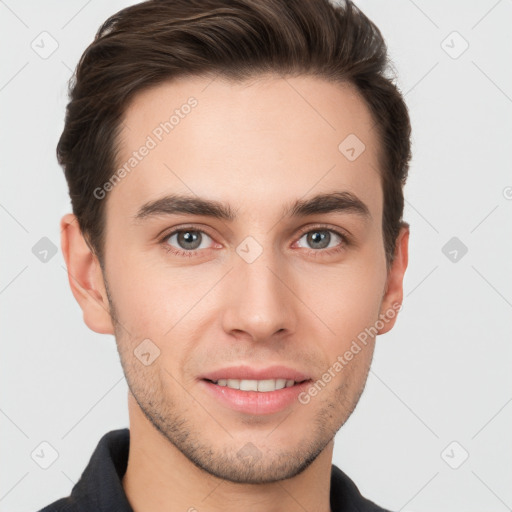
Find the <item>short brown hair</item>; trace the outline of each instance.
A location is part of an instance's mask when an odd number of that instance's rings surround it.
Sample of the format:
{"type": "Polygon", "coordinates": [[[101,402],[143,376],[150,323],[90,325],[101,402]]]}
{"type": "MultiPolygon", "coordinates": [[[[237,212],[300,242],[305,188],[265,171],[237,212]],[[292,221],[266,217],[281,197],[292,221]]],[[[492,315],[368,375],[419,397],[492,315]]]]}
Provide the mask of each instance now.
{"type": "Polygon", "coordinates": [[[349,0],[337,6],[325,0],[150,0],[122,9],[104,22],[83,54],[69,83],[69,102],[66,109],[65,126],[57,146],[57,158],[65,173],[72,205],[82,233],[102,264],[105,245],[105,201],[96,198],[92,191],[108,181],[115,171],[122,117],[129,102],[135,94],[149,87],[180,76],[198,76],[216,74],[238,81],[262,74],[308,75],[339,83],[349,83],[355,86],[372,113],[380,142],[380,173],[384,199],[382,229],[388,269],[393,259],[396,241],[401,226],[404,203],[403,192],[411,156],[410,141],[411,128],[407,107],[396,85],[386,75],[390,68],[385,42],[378,28],[349,0]]]}

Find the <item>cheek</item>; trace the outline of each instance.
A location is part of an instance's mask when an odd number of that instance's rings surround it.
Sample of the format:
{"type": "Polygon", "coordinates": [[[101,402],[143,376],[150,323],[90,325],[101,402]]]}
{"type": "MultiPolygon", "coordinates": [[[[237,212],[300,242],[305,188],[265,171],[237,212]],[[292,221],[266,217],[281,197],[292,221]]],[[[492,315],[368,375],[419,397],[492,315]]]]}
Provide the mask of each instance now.
{"type": "Polygon", "coordinates": [[[117,266],[111,264],[108,276],[112,297],[119,320],[128,330],[134,338],[155,336],[160,337],[162,333],[169,329],[169,325],[172,321],[173,303],[172,297],[175,291],[170,289],[162,273],[156,271],[156,266],[149,266],[125,255],[122,264],[117,266]]]}
{"type": "MultiPolygon", "coordinates": [[[[196,268],[170,268],[154,259],[150,261],[126,255],[122,266],[110,270],[109,281],[118,319],[129,332],[131,336],[130,346],[136,345],[146,338],[153,340],[160,348],[166,357],[177,357],[179,350],[183,350],[196,339],[204,314],[205,304],[210,300],[209,293],[212,286],[219,278],[209,274],[201,275],[196,268]],[[180,344],[172,342],[179,338],[180,344]]],[[[121,334],[126,337],[126,331],[121,334]]]]}
{"type": "MultiPolygon", "coordinates": [[[[212,312],[222,313],[223,297],[212,293],[212,287],[222,276],[224,269],[216,265],[210,267],[206,264],[192,267],[174,268],[162,263],[164,255],[154,255],[150,257],[142,252],[125,250],[121,262],[109,261],[108,277],[113,299],[120,322],[127,328],[136,342],[146,338],[154,339],[161,347],[169,344],[169,340],[177,336],[182,340],[189,340],[195,337],[206,318],[212,318],[212,312]]],[[[332,331],[327,355],[335,355],[366,327],[373,324],[378,318],[385,278],[385,259],[376,256],[376,247],[370,248],[369,242],[365,249],[353,254],[349,260],[339,265],[301,265],[288,268],[291,283],[301,299],[332,331]]],[[[307,320],[303,327],[307,330],[313,327],[313,317],[306,315],[307,320]]],[[[298,304],[296,314],[304,317],[299,310],[304,307],[298,304]]]]}
{"type": "Polygon", "coordinates": [[[368,262],[339,268],[320,273],[303,284],[304,294],[312,302],[311,307],[326,324],[330,327],[334,345],[339,348],[350,342],[363,330],[373,324],[378,320],[385,280],[385,270],[373,262],[368,262]]]}

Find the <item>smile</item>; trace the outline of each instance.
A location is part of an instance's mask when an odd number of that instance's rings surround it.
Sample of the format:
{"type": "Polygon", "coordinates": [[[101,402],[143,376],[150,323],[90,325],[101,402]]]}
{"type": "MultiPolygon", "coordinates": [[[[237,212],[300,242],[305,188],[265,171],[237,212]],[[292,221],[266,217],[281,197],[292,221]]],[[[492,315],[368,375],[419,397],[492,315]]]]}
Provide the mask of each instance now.
{"type": "Polygon", "coordinates": [[[226,387],[242,391],[250,391],[269,392],[291,387],[297,383],[293,379],[281,379],[250,380],[246,379],[220,379],[217,381],[211,381],[216,385],[226,387]]]}

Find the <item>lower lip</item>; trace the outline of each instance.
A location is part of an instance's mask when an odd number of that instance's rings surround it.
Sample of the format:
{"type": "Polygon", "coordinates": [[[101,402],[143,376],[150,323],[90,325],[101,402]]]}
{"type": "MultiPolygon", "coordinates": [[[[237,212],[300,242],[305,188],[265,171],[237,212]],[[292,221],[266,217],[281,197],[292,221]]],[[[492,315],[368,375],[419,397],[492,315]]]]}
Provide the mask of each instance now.
{"type": "Polygon", "coordinates": [[[293,403],[298,400],[298,395],[310,386],[311,381],[305,381],[287,388],[286,387],[279,390],[266,392],[250,391],[242,391],[230,388],[226,386],[220,386],[210,381],[204,380],[200,380],[201,383],[212,396],[218,400],[224,405],[230,408],[243,413],[260,415],[276,413],[288,407],[293,403]]]}

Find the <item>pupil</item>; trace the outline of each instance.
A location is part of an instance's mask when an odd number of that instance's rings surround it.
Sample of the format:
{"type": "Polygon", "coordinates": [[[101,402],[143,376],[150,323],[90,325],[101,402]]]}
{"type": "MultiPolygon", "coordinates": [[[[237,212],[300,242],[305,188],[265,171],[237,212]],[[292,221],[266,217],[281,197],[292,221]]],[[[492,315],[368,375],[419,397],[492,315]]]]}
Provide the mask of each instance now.
{"type": "Polygon", "coordinates": [[[180,234],[180,243],[181,243],[188,249],[195,249],[194,245],[197,241],[199,239],[199,235],[195,232],[185,231],[180,234]],[[192,247],[188,247],[188,245],[192,245],[192,247]]]}
{"type": "Polygon", "coordinates": [[[326,231],[314,231],[310,236],[310,241],[314,244],[320,243],[320,248],[324,248],[328,246],[330,237],[330,233],[326,231]]]}

